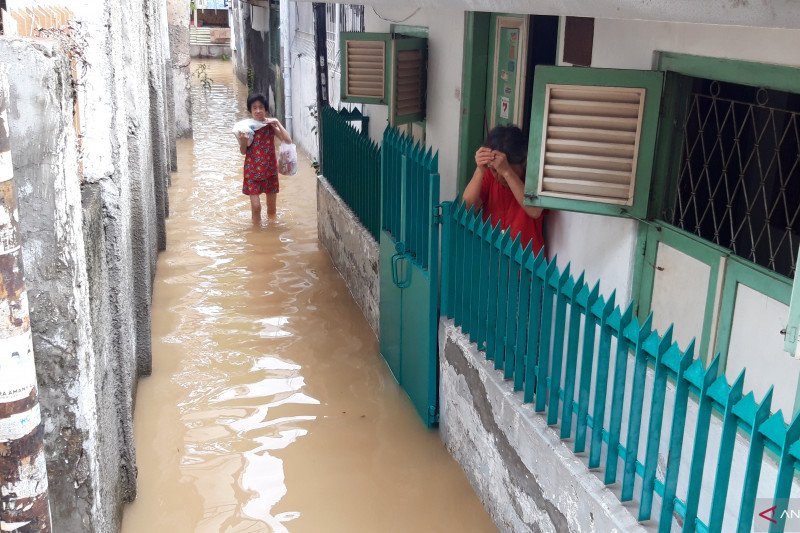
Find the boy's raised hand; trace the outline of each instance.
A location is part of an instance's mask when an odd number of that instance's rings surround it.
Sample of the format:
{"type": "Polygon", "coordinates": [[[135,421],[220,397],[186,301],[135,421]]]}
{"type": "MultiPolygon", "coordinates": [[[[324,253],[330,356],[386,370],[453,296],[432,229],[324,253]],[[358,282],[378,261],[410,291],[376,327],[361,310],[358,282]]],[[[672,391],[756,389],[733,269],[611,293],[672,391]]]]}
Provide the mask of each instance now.
{"type": "Polygon", "coordinates": [[[490,165],[493,159],[492,149],[482,147],[477,150],[475,155],[475,159],[477,166],[481,168],[485,168],[490,165]]]}

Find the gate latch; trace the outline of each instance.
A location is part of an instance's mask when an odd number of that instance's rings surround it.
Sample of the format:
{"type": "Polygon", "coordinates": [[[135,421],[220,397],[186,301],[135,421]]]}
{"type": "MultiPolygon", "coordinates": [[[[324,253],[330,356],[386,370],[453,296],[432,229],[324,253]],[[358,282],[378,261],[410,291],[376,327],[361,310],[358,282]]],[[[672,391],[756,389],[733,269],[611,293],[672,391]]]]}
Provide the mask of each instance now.
{"type": "Polygon", "coordinates": [[[433,222],[437,224],[442,224],[443,220],[443,205],[441,204],[437,204],[433,209],[433,222]]]}

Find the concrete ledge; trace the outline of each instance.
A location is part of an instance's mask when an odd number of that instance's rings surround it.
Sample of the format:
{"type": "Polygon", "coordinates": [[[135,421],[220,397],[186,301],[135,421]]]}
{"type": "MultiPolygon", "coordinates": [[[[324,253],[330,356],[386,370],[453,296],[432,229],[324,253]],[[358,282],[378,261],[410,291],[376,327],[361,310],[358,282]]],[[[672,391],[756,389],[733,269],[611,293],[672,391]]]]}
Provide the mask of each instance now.
{"type": "Polygon", "coordinates": [[[474,489],[501,531],[646,531],[608,488],[604,486],[546,423],[545,419],[534,411],[530,405],[523,405],[521,397],[484,356],[449,320],[441,320],[439,328],[440,372],[440,427],[442,438],[449,451],[464,469],[474,489]]]}
{"type": "Polygon", "coordinates": [[[208,43],[210,44],[190,44],[190,57],[211,58],[221,58],[224,56],[230,57],[232,53],[230,43],[216,44],[208,43]]]}
{"type": "Polygon", "coordinates": [[[317,186],[318,235],[320,241],[324,246],[376,336],[379,337],[379,248],[378,244],[349,208],[342,200],[323,176],[319,176],[317,186]]]}

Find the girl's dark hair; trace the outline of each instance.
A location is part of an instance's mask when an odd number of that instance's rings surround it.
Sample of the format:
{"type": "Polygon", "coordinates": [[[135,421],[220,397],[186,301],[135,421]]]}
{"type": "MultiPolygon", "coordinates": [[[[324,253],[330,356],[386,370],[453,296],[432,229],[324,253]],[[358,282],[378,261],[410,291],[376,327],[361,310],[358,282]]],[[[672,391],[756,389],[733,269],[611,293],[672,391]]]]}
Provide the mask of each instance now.
{"type": "Polygon", "coordinates": [[[268,103],[266,97],[261,93],[252,93],[247,99],[247,109],[249,113],[251,110],[252,104],[258,101],[262,103],[264,107],[268,110],[268,103]]]}
{"type": "Polygon", "coordinates": [[[527,140],[524,134],[520,128],[515,126],[497,126],[490,131],[482,146],[505,153],[507,159],[510,164],[520,164],[525,162],[527,158],[527,140]]]}

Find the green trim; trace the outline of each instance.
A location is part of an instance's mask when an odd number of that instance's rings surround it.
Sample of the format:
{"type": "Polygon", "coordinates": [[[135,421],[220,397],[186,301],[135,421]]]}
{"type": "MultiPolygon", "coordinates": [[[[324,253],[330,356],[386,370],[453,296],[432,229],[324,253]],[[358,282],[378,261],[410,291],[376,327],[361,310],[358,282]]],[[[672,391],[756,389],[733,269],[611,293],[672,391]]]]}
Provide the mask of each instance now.
{"type": "Polygon", "coordinates": [[[788,319],[788,323],[786,329],[784,350],[793,356],[797,353],[798,341],[798,334],[800,331],[800,276],[795,274],[790,301],[790,306],[788,319]]]}
{"type": "Polygon", "coordinates": [[[677,189],[676,180],[681,165],[684,121],[688,111],[689,97],[691,86],[691,79],[675,73],[667,72],[665,77],[661,116],[658,126],[658,139],[655,154],[655,165],[650,197],[649,219],[663,219],[666,210],[674,205],[677,189]]]}
{"type": "Polygon", "coordinates": [[[684,54],[669,52],[657,52],[657,64],[659,70],[676,72],[685,75],[728,82],[768,88],[795,93],[800,93],[800,68],[782,65],[684,54]]]}
{"type": "Polygon", "coordinates": [[[535,70],[525,194],[525,204],[531,206],[617,216],[628,216],[634,218],[644,218],[647,213],[647,206],[653,170],[655,145],[657,136],[664,73],[652,71],[543,66],[539,65],[535,70]],[[644,109],[640,130],[633,202],[631,206],[594,201],[560,198],[538,194],[540,175],[540,165],[545,109],[546,88],[547,84],[556,84],[601,87],[633,87],[646,89],[644,109]]]}
{"type": "Polygon", "coordinates": [[[459,130],[459,141],[457,171],[457,193],[459,197],[463,192],[474,170],[474,154],[483,141],[487,77],[489,36],[491,13],[479,12],[465,12],[465,22],[461,92],[461,108],[459,130]]]}
{"type": "Polygon", "coordinates": [[[655,270],[655,251],[657,242],[653,242],[654,237],[650,234],[655,230],[651,224],[640,222],[637,228],[637,241],[635,246],[634,267],[631,286],[631,296],[635,303],[634,315],[643,323],[651,309],[655,270]]]}
{"type": "Polygon", "coordinates": [[[429,37],[429,27],[400,24],[390,24],[390,33],[393,35],[401,35],[426,39],[429,37]]]}
{"type": "Polygon", "coordinates": [[[646,230],[646,240],[645,253],[642,262],[643,271],[641,276],[639,317],[646,316],[652,309],[652,300],[655,277],[655,269],[657,262],[658,246],[661,242],[673,249],[705,264],[709,267],[709,276],[703,315],[703,321],[700,337],[697,341],[697,355],[707,364],[711,359],[710,344],[721,258],[728,254],[727,250],[707,244],[696,236],[674,227],[660,223],[654,223],[646,230]]]}
{"type": "Polygon", "coordinates": [[[340,32],[340,51],[342,51],[340,61],[341,66],[340,87],[340,99],[345,102],[384,105],[388,104],[389,91],[392,80],[392,74],[391,35],[387,33],[349,32],[340,32]],[[384,94],[382,98],[357,97],[347,96],[347,72],[348,70],[346,48],[346,41],[379,41],[384,43],[385,56],[384,61],[384,94]]]}
{"type": "Polygon", "coordinates": [[[732,328],[738,284],[742,284],[783,304],[789,305],[792,283],[784,277],[736,256],[728,256],[719,315],[719,326],[716,347],[716,351],[721,354],[720,367],[720,374],[724,373],[727,363],[727,358],[732,328]]]}

